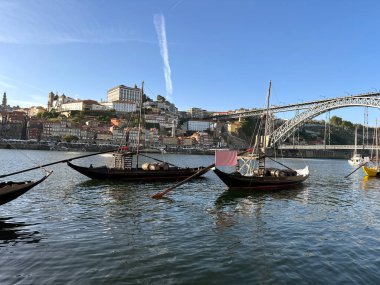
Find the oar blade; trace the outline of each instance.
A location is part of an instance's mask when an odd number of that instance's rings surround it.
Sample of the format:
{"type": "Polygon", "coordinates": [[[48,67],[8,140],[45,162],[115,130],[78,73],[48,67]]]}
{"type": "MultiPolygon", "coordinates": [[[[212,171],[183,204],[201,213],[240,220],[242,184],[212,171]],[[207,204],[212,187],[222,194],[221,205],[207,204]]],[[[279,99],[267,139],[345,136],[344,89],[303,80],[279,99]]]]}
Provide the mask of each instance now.
{"type": "Polygon", "coordinates": [[[163,196],[169,191],[171,191],[171,188],[168,188],[163,191],[155,194],[150,198],[159,199],[163,198],[163,196]]]}

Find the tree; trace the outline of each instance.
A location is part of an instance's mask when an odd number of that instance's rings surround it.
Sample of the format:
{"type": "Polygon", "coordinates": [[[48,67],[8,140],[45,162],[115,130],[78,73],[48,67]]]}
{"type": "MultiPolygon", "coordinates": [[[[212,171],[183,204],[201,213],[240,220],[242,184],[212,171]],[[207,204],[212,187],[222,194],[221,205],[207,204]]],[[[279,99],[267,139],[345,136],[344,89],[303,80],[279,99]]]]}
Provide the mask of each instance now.
{"type": "Polygon", "coordinates": [[[165,102],[166,101],[165,97],[161,96],[162,95],[157,95],[157,101],[160,102],[165,102]]]}
{"type": "Polygon", "coordinates": [[[257,127],[259,122],[258,118],[252,117],[248,117],[243,121],[241,131],[248,137],[252,137],[257,134],[258,129],[257,127]]]}
{"type": "Polygon", "coordinates": [[[79,140],[80,139],[76,136],[72,135],[65,135],[63,138],[63,140],[67,142],[71,142],[74,141],[74,142],[79,140]]]}
{"type": "Polygon", "coordinates": [[[149,101],[147,102],[152,102],[153,100],[144,93],[142,99],[143,103],[149,101]]]}
{"type": "MultiPolygon", "coordinates": [[[[41,114],[41,117],[44,118],[48,119],[51,118],[58,118],[59,114],[60,113],[56,112],[53,108],[53,110],[49,112],[45,112],[41,114]]],[[[39,112],[38,114],[40,114],[39,112]]]]}
{"type": "Polygon", "coordinates": [[[354,127],[353,123],[349,121],[342,120],[342,122],[341,126],[345,129],[353,129],[354,127]]]}
{"type": "Polygon", "coordinates": [[[330,123],[333,125],[338,126],[342,125],[342,118],[339,117],[334,115],[334,117],[333,115],[330,119],[330,123]]]}

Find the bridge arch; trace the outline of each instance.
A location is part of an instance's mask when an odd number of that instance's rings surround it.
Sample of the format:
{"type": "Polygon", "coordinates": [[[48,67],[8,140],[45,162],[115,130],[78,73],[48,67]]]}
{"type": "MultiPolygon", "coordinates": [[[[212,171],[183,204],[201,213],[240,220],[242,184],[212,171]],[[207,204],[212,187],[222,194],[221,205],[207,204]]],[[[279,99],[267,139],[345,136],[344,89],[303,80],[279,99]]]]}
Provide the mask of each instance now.
{"type": "Polygon", "coordinates": [[[378,108],[380,108],[380,99],[376,98],[366,97],[346,97],[342,98],[338,98],[334,100],[328,101],[321,104],[315,105],[311,107],[305,111],[297,115],[293,118],[282,125],[271,134],[270,142],[270,146],[273,146],[283,141],[289,137],[297,127],[305,121],[313,118],[328,111],[345,107],[364,106],[378,108]]]}

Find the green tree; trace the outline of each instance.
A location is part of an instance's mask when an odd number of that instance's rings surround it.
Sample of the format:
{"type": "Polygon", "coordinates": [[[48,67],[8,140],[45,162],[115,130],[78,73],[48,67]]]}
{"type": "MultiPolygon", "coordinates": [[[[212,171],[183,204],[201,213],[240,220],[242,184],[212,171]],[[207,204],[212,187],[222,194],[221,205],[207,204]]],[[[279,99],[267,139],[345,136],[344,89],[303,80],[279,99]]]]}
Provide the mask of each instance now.
{"type": "Polygon", "coordinates": [[[330,123],[333,125],[338,126],[342,125],[342,118],[339,117],[334,115],[334,117],[333,115],[330,119],[330,123]]]}
{"type": "Polygon", "coordinates": [[[257,134],[258,128],[259,119],[255,117],[248,117],[243,121],[241,129],[244,134],[248,137],[252,137],[257,134]]]}
{"type": "Polygon", "coordinates": [[[48,119],[53,118],[58,118],[59,114],[60,113],[56,112],[53,108],[53,110],[49,112],[46,112],[42,113],[41,117],[44,118],[48,119]]]}
{"type": "Polygon", "coordinates": [[[342,120],[342,122],[341,126],[345,129],[353,129],[354,127],[353,123],[349,121],[342,120]]]}
{"type": "Polygon", "coordinates": [[[160,102],[165,102],[166,101],[165,97],[161,96],[162,95],[157,95],[157,101],[160,102]]]}
{"type": "Polygon", "coordinates": [[[67,142],[71,142],[74,141],[74,142],[79,140],[80,139],[76,136],[72,135],[65,135],[63,138],[63,140],[67,142]]]}

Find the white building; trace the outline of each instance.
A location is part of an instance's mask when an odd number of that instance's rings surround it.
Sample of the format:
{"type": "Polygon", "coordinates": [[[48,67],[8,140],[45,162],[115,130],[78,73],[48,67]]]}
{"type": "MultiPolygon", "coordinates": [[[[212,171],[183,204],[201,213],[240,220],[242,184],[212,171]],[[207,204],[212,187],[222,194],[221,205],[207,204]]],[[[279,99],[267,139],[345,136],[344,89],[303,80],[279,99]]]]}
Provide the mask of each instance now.
{"type": "Polygon", "coordinates": [[[137,104],[134,102],[122,101],[118,100],[120,101],[106,102],[101,102],[100,104],[109,110],[112,109],[113,109],[117,112],[135,112],[137,108],[137,104]]]}
{"type": "Polygon", "coordinates": [[[60,112],[63,104],[73,102],[77,100],[66,96],[63,93],[60,97],[58,94],[59,93],[55,94],[52,92],[50,92],[48,96],[48,110],[49,112],[53,110],[53,109],[59,112],[60,112]]]}
{"type": "Polygon", "coordinates": [[[166,121],[166,116],[164,115],[151,114],[147,114],[144,116],[146,124],[147,123],[150,123],[164,125],[166,121]]]}
{"type": "Polygon", "coordinates": [[[134,103],[140,106],[140,102],[142,102],[142,97],[141,99],[142,94],[141,89],[136,86],[132,88],[133,87],[129,87],[122,85],[120,85],[108,90],[107,95],[107,100],[108,102],[121,101],[125,101],[130,103],[134,103]]]}
{"type": "Polygon", "coordinates": [[[94,110],[100,110],[103,108],[102,107],[97,101],[91,100],[77,100],[71,102],[62,104],[61,109],[61,111],[75,111],[94,110]]]}

